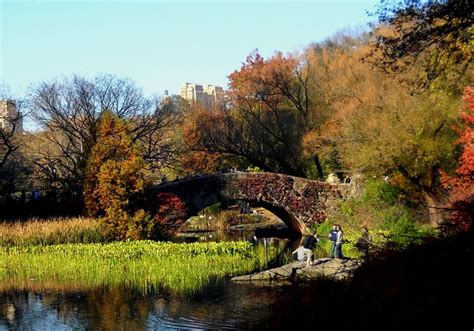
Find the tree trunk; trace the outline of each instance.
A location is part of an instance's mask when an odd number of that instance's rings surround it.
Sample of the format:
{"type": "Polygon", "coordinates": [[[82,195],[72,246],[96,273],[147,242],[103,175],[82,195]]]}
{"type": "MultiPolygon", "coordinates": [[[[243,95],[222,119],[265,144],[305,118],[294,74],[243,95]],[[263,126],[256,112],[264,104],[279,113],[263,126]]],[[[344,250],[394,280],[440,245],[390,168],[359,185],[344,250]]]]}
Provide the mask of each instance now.
{"type": "Polygon", "coordinates": [[[318,178],[322,181],[324,181],[324,175],[322,167],[320,162],[319,157],[320,156],[316,155],[314,157],[313,155],[313,160],[316,166],[318,174],[318,178]]]}
{"type": "Polygon", "coordinates": [[[431,226],[435,228],[439,227],[445,220],[445,210],[442,203],[439,198],[434,193],[424,191],[423,194],[426,204],[427,209],[428,207],[430,222],[431,226]]]}

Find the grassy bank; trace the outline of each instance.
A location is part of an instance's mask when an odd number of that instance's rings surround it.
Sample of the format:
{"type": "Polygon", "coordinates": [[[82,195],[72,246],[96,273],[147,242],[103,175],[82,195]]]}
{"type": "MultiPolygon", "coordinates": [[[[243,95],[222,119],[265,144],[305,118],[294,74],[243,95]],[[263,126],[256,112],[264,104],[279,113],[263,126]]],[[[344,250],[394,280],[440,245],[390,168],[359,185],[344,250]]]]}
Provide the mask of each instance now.
{"type": "Polygon", "coordinates": [[[46,245],[70,243],[92,243],[106,241],[100,231],[99,224],[95,219],[77,217],[75,218],[33,219],[29,221],[20,221],[0,222],[0,246],[5,246],[9,247],[16,246],[42,245],[46,245]]]}
{"type": "Polygon", "coordinates": [[[53,280],[60,284],[80,285],[85,288],[123,284],[138,288],[143,291],[153,288],[164,286],[174,291],[189,293],[195,291],[204,286],[214,279],[232,275],[242,274],[254,270],[259,264],[259,260],[250,243],[242,242],[202,243],[183,244],[143,241],[119,242],[103,244],[67,244],[47,246],[0,247],[0,283],[15,283],[21,288],[32,282],[43,283],[53,280]]]}

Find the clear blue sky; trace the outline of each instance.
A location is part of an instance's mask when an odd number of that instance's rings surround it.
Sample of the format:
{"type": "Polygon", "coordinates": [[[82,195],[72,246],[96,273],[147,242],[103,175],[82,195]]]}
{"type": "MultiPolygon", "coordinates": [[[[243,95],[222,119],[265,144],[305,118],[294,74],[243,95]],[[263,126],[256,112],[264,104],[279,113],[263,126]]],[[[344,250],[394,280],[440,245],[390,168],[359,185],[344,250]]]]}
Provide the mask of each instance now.
{"type": "Polygon", "coordinates": [[[177,94],[180,86],[184,81],[227,86],[227,75],[239,68],[249,53],[257,47],[263,56],[268,57],[278,50],[286,53],[301,49],[312,42],[320,41],[342,29],[364,25],[370,20],[365,11],[374,9],[377,0],[277,1],[130,1],[44,1],[0,0],[0,83],[9,85],[14,94],[22,94],[31,83],[58,78],[64,75],[76,74],[91,77],[99,73],[111,73],[134,80],[147,94],[162,94],[165,89],[177,94]]]}

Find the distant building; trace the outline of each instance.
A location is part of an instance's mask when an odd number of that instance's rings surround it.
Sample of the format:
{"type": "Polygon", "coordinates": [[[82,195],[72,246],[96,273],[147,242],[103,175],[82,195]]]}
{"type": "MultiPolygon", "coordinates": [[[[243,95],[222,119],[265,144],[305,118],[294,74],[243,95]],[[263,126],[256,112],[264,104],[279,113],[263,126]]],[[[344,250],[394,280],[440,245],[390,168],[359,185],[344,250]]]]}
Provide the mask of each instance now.
{"type": "Polygon", "coordinates": [[[164,91],[164,95],[160,100],[160,106],[164,106],[167,105],[172,104],[173,101],[171,96],[169,96],[169,94],[168,90],[166,90],[164,91]]]}
{"type": "Polygon", "coordinates": [[[23,133],[23,121],[17,109],[15,102],[12,100],[0,100],[0,129],[7,131],[11,130],[13,127],[12,121],[16,121],[15,124],[15,133],[23,133]]]}
{"type": "Polygon", "coordinates": [[[223,88],[219,86],[209,85],[201,85],[187,82],[182,85],[180,94],[182,98],[183,98],[191,103],[198,103],[206,107],[221,106],[224,102],[224,92],[223,88]]]}
{"type": "Polygon", "coordinates": [[[213,105],[221,105],[224,103],[224,99],[225,95],[223,88],[219,86],[210,85],[206,85],[205,87],[204,85],[204,92],[207,96],[208,102],[209,102],[213,105]]]}

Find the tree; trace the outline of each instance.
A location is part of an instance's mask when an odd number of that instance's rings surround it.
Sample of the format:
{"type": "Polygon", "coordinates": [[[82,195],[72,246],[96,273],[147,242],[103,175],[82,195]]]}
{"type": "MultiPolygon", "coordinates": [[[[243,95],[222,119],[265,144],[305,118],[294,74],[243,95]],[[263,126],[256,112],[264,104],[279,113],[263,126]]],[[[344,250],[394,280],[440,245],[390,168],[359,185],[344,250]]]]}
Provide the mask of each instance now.
{"type": "Polygon", "coordinates": [[[210,112],[199,103],[195,103],[189,104],[187,100],[180,98],[177,103],[183,103],[183,105],[179,105],[181,115],[177,124],[172,131],[169,137],[176,151],[176,156],[168,166],[166,170],[172,174],[182,176],[195,175],[201,173],[207,173],[214,172],[226,166],[228,160],[227,156],[217,153],[210,152],[206,150],[199,150],[197,147],[200,134],[196,134],[197,125],[196,121],[200,121],[198,118],[210,112]]]}
{"type": "Polygon", "coordinates": [[[368,49],[367,43],[345,39],[342,44],[335,42],[318,45],[311,50],[312,72],[318,78],[319,92],[329,111],[323,112],[329,114],[320,129],[314,129],[305,136],[304,143],[308,153],[315,151],[326,157],[332,156],[335,160],[334,164],[344,171],[362,172],[368,175],[382,176],[399,174],[422,195],[433,226],[439,225],[444,219],[444,193],[439,177],[441,169],[452,170],[455,160],[455,149],[452,143],[456,140],[456,134],[452,128],[457,120],[457,102],[455,97],[444,91],[411,93],[411,89],[400,82],[397,77],[385,74],[370,64],[362,61],[368,49]]]}
{"type": "Polygon", "coordinates": [[[18,136],[21,132],[22,128],[22,122],[24,115],[19,111],[16,103],[11,100],[1,100],[0,105],[0,169],[4,167],[11,156],[18,148],[18,136]]]}
{"type": "Polygon", "coordinates": [[[25,189],[27,182],[26,178],[29,171],[29,165],[23,150],[24,140],[23,129],[22,125],[25,114],[23,114],[21,110],[24,104],[23,100],[14,101],[6,98],[0,101],[0,194],[12,193],[16,191],[25,189]]]}
{"type": "MultiPolygon", "coordinates": [[[[230,109],[223,111],[202,111],[197,113],[194,126],[187,131],[195,142],[194,149],[208,152],[226,154],[240,157],[263,170],[286,173],[299,176],[306,176],[307,163],[302,154],[301,137],[307,129],[306,124],[310,123],[311,102],[308,96],[308,83],[307,68],[297,56],[285,56],[278,52],[266,61],[256,52],[247,57],[246,61],[239,70],[229,75],[230,87],[228,93],[230,109]]],[[[322,176],[322,169],[318,164],[319,175],[322,176]]]]}
{"type": "Polygon", "coordinates": [[[42,158],[39,152],[34,162],[41,168],[57,168],[56,174],[63,183],[69,183],[68,188],[81,195],[85,177],[85,167],[91,151],[97,140],[99,121],[105,111],[110,111],[118,117],[130,122],[130,136],[133,142],[137,142],[148,167],[162,166],[174,152],[165,135],[166,131],[174,121],[176,113],[174,107],[160,107],[158,101],[146,98],[141,91],[131,81],[117,78],[109,75],[105,75],[89,80],[76,75],[61,82],[42,83],[33,90],[31,102],[35,118],[43,127],[45,134],[41,137],[46,143],[55,147],[46,158],[42,158]],[[48,160],[54,160],[54,164],[50,164],[48,160]]]}
{"type": "Polygon", "coordinates": [[[379,176],[399,173],[422,194],[429,212],[431,224],[436,227],[444,221],[443,201],[444,193],[440,184],[440,170],[452,168],[455,158],[455,149],[453,145],[456,135],[452,128],[456,121],[455,110],[456,104],[450,97],[432,96],[428,95],[414,96],[402,94],[399,89],[400,97],[392,99],[393,103],[380,104],[378,108],[361,108],[350,121],[345,124],[343,130],[340,134],[340,154],[344,163],[369,174],[374,174],[379,176]]]}
{"type": "Polygon", "coordinates": [[[460,114],[463,121],[463,129],[461,132],[460,139],[456,142],[462,145],[463,149],[459,161],[458,166],[455,172],[455,176],[446,176],[444,183],[445,187],[449,190],[449,206],[453,211],[449,219],[457,225],[460,225],[467,229],[471,227],[473,222],[474,208],[474,86],[465,87],[464,95],[465,107],[460,114]]]}
{"type": "Polygon", "coordinates": [[[433,1],[413,0],[393,3],[382,1],[376,13],[379,22],[373,25],[372,56],[377,64],[386,71],[398,73],[411,68],[417,70],[417,77],[410,80],[422,87],[437,86],[450,89],[460,94],[469,79],[469,69],[472,65],[472,37],[474,22],[473,14],[474,4],[471,0],[437,0],[433,1]]]}
{"type": "Polygon", "coordinates": [[[316,114],[311,119],[310,130],[303,136],[303,146],[306,156],[320,158],[332,172],[341,173],[349,173],[354,170],[346,167],[341,162],[338,147],[339,142],[337,136],[342,127],[340,122],[344,122],[350,120],[352,112],[356,112],[364,104],[374,103],[378,98],[378,91],[387,85],[393,83],[384,78],[382,74],[374,71],[371,66],[359,60],[366,51],[367,43],[365,34],[350,35],[339,33],[321,43],[311,45],[306,51],[306,60],[309,64],[309,74],[311,78],[309,88],[309,94],[316,114]]]}
{"type": "Polygon", "coordinates": [[[25,139],[24,154],[27,155],[32,168],[32,173],[31,180],[34,188],[48,191],[61,192],[63,195],[67,193],[74,194],[78,194],[81,183],[74,181],[71,175],[77,166],[74,158],[65,156],[61,148],[61,144],[52,144],[51,141],[62,139],[61,134],[57,131],[34,131],[25,135],[25,139]]]}
{"type": "Polygon", "coordinates": [[[102,215],[101,221],[107,234],[114,239],[140,239],[149,238],[154,233],[154,226],[152,220],[140,206],[140,200],[144,195],[145,184],[144,177],[144,162],[140,154],[138,144],[134,143],[130,135],[131,128],[126,122],[110,111],[106,111],[102,115],[98,128],[98,138],[96,143],[92,148],[86,171],[85,194],[85,202],[89,215],[94,216],[102,215]]]}

